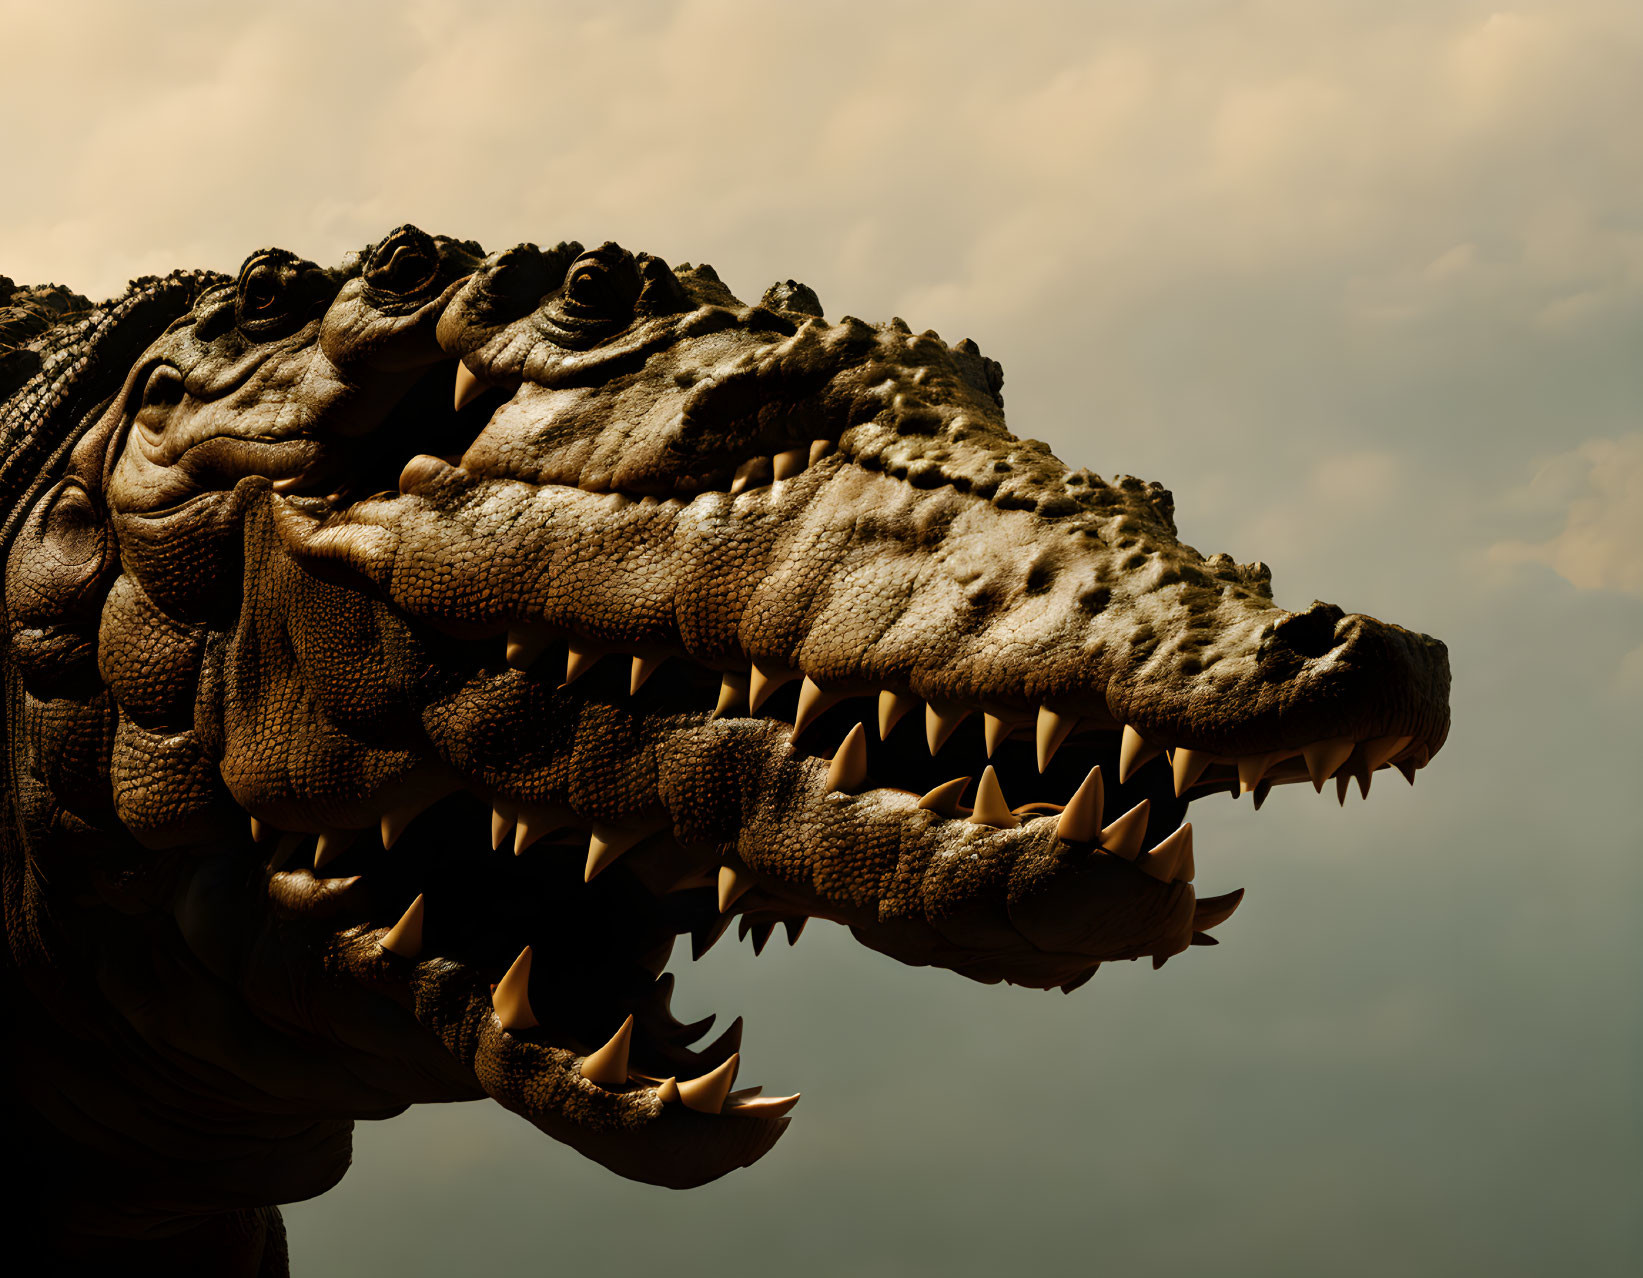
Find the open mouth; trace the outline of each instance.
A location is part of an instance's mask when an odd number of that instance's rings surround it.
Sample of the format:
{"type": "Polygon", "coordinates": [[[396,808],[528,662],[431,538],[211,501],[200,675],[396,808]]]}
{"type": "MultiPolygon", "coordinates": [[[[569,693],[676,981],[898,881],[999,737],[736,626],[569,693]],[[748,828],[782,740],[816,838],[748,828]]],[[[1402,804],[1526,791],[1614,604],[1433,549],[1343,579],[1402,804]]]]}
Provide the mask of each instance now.
{"type": "Polygon", "coordinates": [[[1157,968],[1231,916],[1243,892],[1198,899],[1189,803],[1215,793],[1250,794],[1258,808],[1275,784],[1334,781],[1339,798],[1391,765],[1412,780],[1431,748],[1407,731],[1260,744],[1248,752],[1193,748],[1117,720],[1102,690],[1036,705],[1026,696],[951,696],[948,685],[847,676],[750,651],[731,638],[687,645],[677,610],[667,618],[675,639],[579,626],[575,611],[603,588],[596,577],[557,610],[470,595],[435,611],[409,607],[401,595],[400,521],[432,504],[525,512],[524,522],[665,521],[670,528],[709,525],[732,507],[751,524],[854,466],[828,438],[685,479],[676,495],[635,494],[485,476],[470,452],[512,394],[480,385],[453,362],[432,369],[375,432],[348,444],[347,463],[274,495],[274,521],[286,546],[323,571],[342,565],[376,582],[437,669],[420,712],[428,774],[355,799],[343,826],[303,839],[273,829],[303,822],[272,806],[254,826],[283,850],[269,890],[291,910],[343,909],[391,971],[417,974],[417,1008],[500,1101],[627,1176],[671,1184],[698,1183],[759,1157],[780,1134],[797,1099],[739,1087],[741,1021],[701,1048],[713,1019],[683,1025],[671,1016],[669,958],[684,936],[697,959],[733,926],[761,953],[779,927],[795,943],[808,918],[831,919],[902,962],[943,966],[973,978],[1072,991],[1109,961],[1150,957],[1157,968]]]}

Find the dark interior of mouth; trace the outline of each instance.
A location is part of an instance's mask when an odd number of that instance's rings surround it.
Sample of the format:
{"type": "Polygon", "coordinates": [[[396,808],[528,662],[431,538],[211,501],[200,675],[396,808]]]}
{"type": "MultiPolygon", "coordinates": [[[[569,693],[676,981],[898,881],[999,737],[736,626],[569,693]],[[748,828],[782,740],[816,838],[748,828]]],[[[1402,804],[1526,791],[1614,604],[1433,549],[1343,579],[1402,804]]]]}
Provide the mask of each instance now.
{"type": "MultiPolygon", "coordinates": [[[[699,885],[658,892],[646,864],[680,851],[667,830],[647,840],[588,883],[583,880],[590,823],[565,823],[516,856],[511,834],[492,849],[492,797],[464,790],[447,796],[413,821],[388,851],[372,831],[362,831],[317,874],[332,881],[359,875],[364,897],[347,902],[353,921],[380,927],[397,918],[418,895],[424,897],[423,950],[495,982],[527,945],[533,950],[530,1003],[539,1024],[520,1036],[586,1055],[607,1042],[631,1012],[635,1019],[630,1065],[636,1087],[651,1079],[698,1077],[721,1064],[740,1047],[740,1019],[704,1046],[715,1017],[684,1025],[670,1013],[673,974],[664,972],[679,943],[696,958],[738,921],[760,951],[780,923],[794,941],[805,917],[756,890],[722,913],[711,877],[720,857],[716,849],[694,849],[707,871],[699,885]]],[[[1031,739],[1008,739],[988,758],[978,715],[966,720],[932,758],[921,715],[906,716],[882,743],[871,726],[867,787],[891,787],[918,795],[957,776],[978,777],[989,761],[1021,816],[1058,811],[1094,765],[1117,778],[1118,733],[1088,732],[1070,738],[1040,776],[1031,739]]],[[[604,703],[663,721],[698,724],[711,713],[721,674],[683,658],[667,661],[636,694],[629,691],[630,662],[615,654],[552,696],[572,716],[578,703],[604,703]]],[[[461,639],[425,633],[441,667],[460,677],[527,677],[556,688],[564,674],[565,645],[550,645],[528,673],[507,670],[499,638],[461,639]]],[[[1152,813],[1145,843],[1150,848],[1178,825],[1187,803],[1173,795],[1168,768],[1155,763],[1109,791],[1108,819],[1147,798],[1152,813]]],[[[829,758],[855,723],[876,720],[875,700],[863,697],[839,703],[806,728],[794,748],[799,753],[829,758]]],[[[313,839],[289,836],[282,872],[303,880],[312,875],[313,839]]],[[[756,717],[793,722],[798,694],[796,682],[776,690],[756,717]]]]}
{"type": "Polygon", "coordinates": [[[489,388],[459,410],[453,408],[457,360],[444,360],[429,367],[393,406],[384,421],[369,433],[341,441],[339,472],[349,476],[350,486],[344,496],[355,497],[396,491],[401,471],[411,457],[423,454],[455,460],[482,431],[494,411],[507,397],[508,392],[489,388]]]}
{"type": "MultiPolygon", "coordinates": [[[[636,1017],[630,1069],[656,1078],[697,1076],[722,1063],[739,1045],[739,1028],[696,1050],[691,1048],[712,1029],[714,1017],[683,1025],[670,1014],[671,976],[658,976],[670,956],[676,936],[718,916],[714,893],[706,888],[653,896],[633,874],[613,872],[583,883],[586,830],[549,834],[522,856],[508,842],[496,851],[489,846],[490,804],[473,794],[461,791],[442,800],[416,819],[388,851],[371,831],[362,831],[347,849],[327,862],[318,875],[336,881],[358,875],[366,896],[348,900],[348,912],[360,922],[397,919],[417,896],[424,896],[423,949],[494,981],[527,945],[533,949],[530,1002],[540,1025],[519,1034],[587,1055],[609,1040],[630,1012],[636,1017]]],[[[280,873],[309,878],[314,840],[288,835],[295,846],[280,873]]]]}

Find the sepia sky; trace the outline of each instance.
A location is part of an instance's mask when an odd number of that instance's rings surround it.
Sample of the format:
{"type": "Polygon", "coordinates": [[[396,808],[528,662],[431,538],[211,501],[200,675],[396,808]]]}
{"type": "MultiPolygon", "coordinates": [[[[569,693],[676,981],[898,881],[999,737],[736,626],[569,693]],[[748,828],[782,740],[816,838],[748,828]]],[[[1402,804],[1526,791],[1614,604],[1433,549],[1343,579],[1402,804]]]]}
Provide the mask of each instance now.
{"type": "Polygon", "coordinates": [[[1383,772],[1368,803],[1282,787],[1257,816],[1246,802],[1193,807],[1201,891],[1250,890],[1218,948],[1103,972],[1070,998],[897,966],[824,923],[759,959],[729,938],[697,965],[678,959],[680,1016],[747,1014],[743,1080],[806,1093],[789,1133],[759,1166],[687,1195],[621,1182],[488,1103],[425,1110],[358,1130],[355,1171],[325,1198],[286,1209],[296,1274],[502,1274],[954,1278],[1006,1273],[1260,1276],[1632,1275],[1643,1268],[1643,811],[1643,9],[1632,0],[1475,4],[1451,0],[1137,0],[1133,3],[606,3],[0,4],[6,127],[0,133],[0,273],[106,296],[136,273],[237,263],[268,243],[329,263],[405,221],[486,244],[612,239],[675,261],[709,262],[745,298],[790,275],[814,286],[831,316],[901,317],[1001,360],[1010,425],[1077,465],[1164,481],[1188,543],[1271,565],[1277,600],[1298,609],[1317,597],[1443,637],[1454,665],[1454,731],[1416,789],[1383,772]]]}

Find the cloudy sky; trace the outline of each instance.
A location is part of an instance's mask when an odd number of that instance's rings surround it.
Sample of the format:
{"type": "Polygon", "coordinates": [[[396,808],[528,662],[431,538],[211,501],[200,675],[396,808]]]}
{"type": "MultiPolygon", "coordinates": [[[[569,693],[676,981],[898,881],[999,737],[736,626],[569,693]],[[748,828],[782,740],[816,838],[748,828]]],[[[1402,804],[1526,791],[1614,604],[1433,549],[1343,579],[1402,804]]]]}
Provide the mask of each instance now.
{"type": "Polygon", "coordinates": [[[746,1012],[752,1080],[806,1091],[788,1136],[759,1167],[685,1195],[620,1182],[487,1103],[420,1112],[358,1131],[355,1171],[326,1198],[287,1210],[298,1274],[502,1272],[962,1276],[1007,1272],[1262,1275],[1632,1275],[1643,1262],[1642,820],[1635,790],[1643,746],[1643,10],[1633,0],[1288,2],[598,4],[51,4],[0,1],[7,125],[0,135],[0,272],[105,296],[136,273],[237,263],[270,242],[328,263],[404,221],[484,242],[603,240],[714,266],[744,296],[788,275],[812,284],[832,315],[903,316],[1003,361],[1011,427],[1104,474],[1134,473],[1172,487],[1187,541],[1271,564],[1280,603],[1326,599],[1443,637],[1455,666],[1454,732],[1416,790],[1383,778],[1367,804],[1285,787],[1256,816],[1246,803],[1194,808],[1201,890],[1250,889],[1217,950],[1191,950],[1163,971],[1107,969],[1075,996],[993,988],[891,964],[823,924],[760,959],[728,943],[681,971],[680,1012],[746,1012]]]}

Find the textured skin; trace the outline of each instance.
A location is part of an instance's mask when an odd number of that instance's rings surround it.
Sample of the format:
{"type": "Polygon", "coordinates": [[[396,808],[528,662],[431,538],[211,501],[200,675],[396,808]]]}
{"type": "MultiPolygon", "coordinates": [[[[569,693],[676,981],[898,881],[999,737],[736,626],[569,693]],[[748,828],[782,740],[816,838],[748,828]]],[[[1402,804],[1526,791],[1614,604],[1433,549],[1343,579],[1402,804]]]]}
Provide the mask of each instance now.
{"type": "Polygon", "coordinates": [[[736,1092],[721,1108],[670,1088],[731,1061],[741,1026],[705,1047],[666,1011],[674,939],[710,945],[735,916],[761,950],[776,923],[828,918],[895,959],[1046,989],[1081,985],[1103,961],[1176,955],[1230,915],[1238,895],[1200,901],[1176,826],[1196,796],[1288,781],[1422,767],[1447,734],[1447,662],[1437,641],[1326,605],[1291,614],[1273,604],[1267,573],[1181,544],[1167,491],[1125,476],[1109,483],[1005,432],[997,363],[904,325],[825,320],[813,292],[789,280],[747,307],[713,274],[608,246],[494,253],[404,227],[332,271],[273,249],[251,256],[235,281],[199,272],[140,282],[110,305],[0,280],[4,460],[7,1032],[12,1104],[41,1173],[28,1227],[70,1254],[169,1272],[284,1273],[277,1204],[322,1192],[347,1170],[352,1122],[427,1101],[492,1097],[620,1175],[685,1188],[760,1158],[787,1125],[784,1106],[736,1092]],[[917,798],[942,780],[982,772],[985,737],[1014,816],[973,789],[976,812],[917,798]],[[1097,763],[1105,782],[1105,819],[1081,834],[1060,808],[1097,763]],[[491,989],[529,944],[528,1026],[491,989]],[[1052,759],[1035,760],[1034,726],[1051,711],[1074,730],[1052,759]],[[1169,759],[1119,765],[1122,727],[1176,754],[1169,759]],[[613,1075],[594,1053],[632,1014],[631,1053],[613,1075]],[[916,706],[880,743],[873,697],[916,706]],[[1113,821],[1145,798],[1144,849],[1113,821]],[[589,834],[630,848],[611,864],[588,858],[589,834]],[[968,714],[936,753],[925,722],[968,714]],[[421,897],[420,938],[388,929],[421,897]],[[751,708],[748,675],[776,689],[751,708]],[[636,658],[662,662],[636,690],[636,658]]]}

